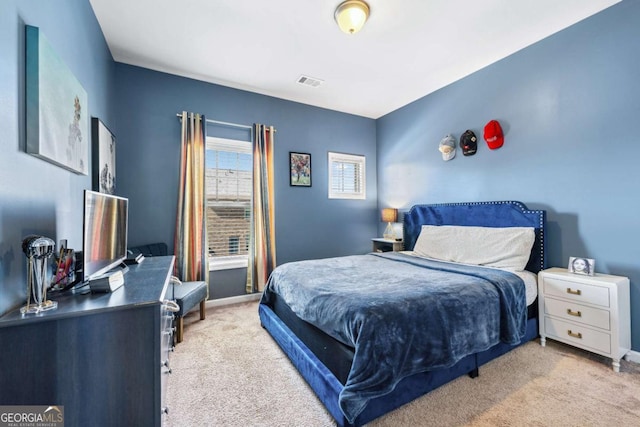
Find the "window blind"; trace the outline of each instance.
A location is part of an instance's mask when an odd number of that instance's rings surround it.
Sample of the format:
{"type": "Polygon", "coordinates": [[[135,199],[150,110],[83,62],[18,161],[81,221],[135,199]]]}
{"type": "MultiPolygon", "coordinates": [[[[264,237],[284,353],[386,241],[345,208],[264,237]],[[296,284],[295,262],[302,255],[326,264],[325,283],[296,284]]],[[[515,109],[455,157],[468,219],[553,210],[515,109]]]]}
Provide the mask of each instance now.
{"type": "Polygon", "coordinates": [[[206,156],[206,176],[205,189],[207,197],[207,233],[209,249],[209,256],[214,258],[244,255],[248,254],[251,219],[252,173],[252,165],[251,143],[244,141],[229,140],[218,138],[208,138],[206,156]]]}

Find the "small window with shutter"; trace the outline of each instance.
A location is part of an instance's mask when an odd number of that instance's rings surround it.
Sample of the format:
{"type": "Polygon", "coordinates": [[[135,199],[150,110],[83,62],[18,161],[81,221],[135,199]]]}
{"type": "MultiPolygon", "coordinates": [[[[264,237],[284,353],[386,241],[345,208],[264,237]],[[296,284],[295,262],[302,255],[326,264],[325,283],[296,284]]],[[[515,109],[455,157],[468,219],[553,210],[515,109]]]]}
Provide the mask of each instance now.
{"type": "Polygon", "coordinates": [[[366,199],[365,170],[365,157],[360,155],[344,154],[342,153],[328,152],[329,177],[328,188],[329,188],[328,197],[331,199],[366,199]]]}

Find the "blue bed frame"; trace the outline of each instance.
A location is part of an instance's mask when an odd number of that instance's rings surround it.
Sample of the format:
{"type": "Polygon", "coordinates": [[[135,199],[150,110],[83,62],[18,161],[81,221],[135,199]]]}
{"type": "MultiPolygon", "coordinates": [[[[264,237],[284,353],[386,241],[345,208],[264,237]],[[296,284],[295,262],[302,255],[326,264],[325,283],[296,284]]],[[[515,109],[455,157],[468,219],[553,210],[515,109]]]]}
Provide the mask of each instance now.
{"type": "MultiPolygon", "coordinates": [[[[390,394],[371,400],[352,425],[347,421],[340,409],[338,401],[343,386],[333,374],[282,321],[268,305],[259,304],[259,314],[262,325],[272,336],[317,395],[339,426],[359,426],[387,413],[463,375],[477,376],[479,367],[538,336],[538,324],[537,317],[530,318],[527,323],[526,333],[520,344],[513,346],[501,343],[485,351],[467,356],[451,367],[417,374],[404,378],[390,394]]],[[[412,250],[422,225],[452,225],[498,227],[535,227],[536,238],[526,270],[537,273],[546,267],[545,254],[545,238],[546,212],[542,210],[529,210],[523,203],[515,201],[498,201],[496,202],[482,202],[414,205],[404,216],[404,242],[405,250],[412,250]]]]}

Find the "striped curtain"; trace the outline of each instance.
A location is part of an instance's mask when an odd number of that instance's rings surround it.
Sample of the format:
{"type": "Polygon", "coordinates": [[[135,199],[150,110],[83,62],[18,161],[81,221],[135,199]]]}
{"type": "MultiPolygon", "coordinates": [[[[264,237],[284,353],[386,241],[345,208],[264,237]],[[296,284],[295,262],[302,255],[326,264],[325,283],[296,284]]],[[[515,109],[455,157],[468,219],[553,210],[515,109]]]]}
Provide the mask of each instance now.
{"type": "Polygon", "coordinates": [[[174,249],[176,259],[174,274],[183,281],[208,281],[209,270],[205,218],[205,212],[206,202],[204,185],[205,181],[205,121],[204,116],[194,113],[182,112],[181,150],[178,206],[177,210],[174,249]]]}
{"type": "Polygon", "coordinates": [[[253,163],[253,224],[248,271],[250,275],[247,286],[247,293],[262,291],[270,274],[276,265],[274,195],[274,174],[273,161],[274,139],[275,128],[254,123],[253,163]]]}

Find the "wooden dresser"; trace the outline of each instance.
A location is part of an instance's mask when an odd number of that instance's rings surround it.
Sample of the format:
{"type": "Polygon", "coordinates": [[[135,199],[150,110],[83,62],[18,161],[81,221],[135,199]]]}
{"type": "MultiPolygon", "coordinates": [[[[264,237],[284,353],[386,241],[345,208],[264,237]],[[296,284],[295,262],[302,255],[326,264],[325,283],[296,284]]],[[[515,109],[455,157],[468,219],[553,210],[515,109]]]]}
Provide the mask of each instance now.
{"type": "Polygon", "coordinates": [[[172,290],[169,283],[174,261],[172,256],[147,258],[140,264],[129,267],[123,286],[111,293],[101,294],[71,294],[49,298],[58,301],[58,309],[22,317],[18,309],[0,318],[0,340],[2,347],[0,354],[0,405],[56,405],[64,407],[64,426],[161,426],[167,409],[164,394],[167,377],[170,372],[169,355],[173,345],[173,325],[171,309],[172,290]]]}

